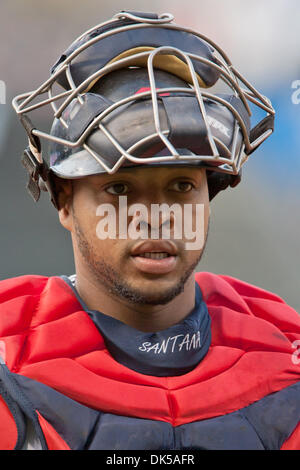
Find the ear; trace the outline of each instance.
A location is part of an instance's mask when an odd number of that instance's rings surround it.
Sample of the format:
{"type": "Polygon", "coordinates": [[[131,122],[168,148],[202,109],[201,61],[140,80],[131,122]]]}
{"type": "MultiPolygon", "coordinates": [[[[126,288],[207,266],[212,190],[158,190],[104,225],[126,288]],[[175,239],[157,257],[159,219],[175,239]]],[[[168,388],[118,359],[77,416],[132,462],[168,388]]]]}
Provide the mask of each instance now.
{"type": "Polygon", "coordinates": [[[59,209],[58,210],[58,214],[61,225],[68,230],[72,231],[73,224],[72,209],[73,193],[73,189],[72,180],[65,180],[60,178],[56,178],[55,183],[58,205],[59,209]]]}

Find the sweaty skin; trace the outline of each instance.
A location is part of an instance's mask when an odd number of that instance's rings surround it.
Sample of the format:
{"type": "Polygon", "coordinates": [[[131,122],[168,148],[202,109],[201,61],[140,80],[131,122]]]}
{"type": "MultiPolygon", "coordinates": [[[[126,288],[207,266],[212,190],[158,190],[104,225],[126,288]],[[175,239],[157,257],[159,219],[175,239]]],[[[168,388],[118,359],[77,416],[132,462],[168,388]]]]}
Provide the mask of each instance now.
{"type": "MultiPolygon", "coordinates": [[[[76,287],[80,295],[90,309],[98,310],[121,321],[141,331],[160,331],[178,323],[188,315],[194,307],[195,293],[194,272],[203,252],[205,244],[198,250],[186,250],[185,246],[184,229],[182,239],[175,239],[172,214],[170,218],[171,235],[170,240],[162,240],[161,233],[158,240],[150,240],[151,220],[142,221],[144,228],[146,223],[149,239],[114,238],[100,239],[97,235],[97,225],[101,219],[96,213],[100,204],[110,204],[114,206],[118,221],[119,211],[119,196],[127,196],[127,206],[138,203],[146,206],[150,215],[151,204],[178,204],[183,208],[183,204],[204,204],[204,241],[206,241],[209,222],[209,197],[205,170],[200,168],[184,167],[143,167],[126,170],[120,170],[114,175],[103,174],[90,176],[71,181],[66,179],[62,185],[59,197],[59,218],[62,225],[71,232],[77,280],[76,287]],[[145,252],[168,252],[168,258],[160,260],[147,259],[141,253],[145,252]]],[[[161,218],[158,226],[161,231],[164,222],[161,218]]],[[[195,210],[193,209],[193,227],[195,227],[195,210]]],[[[128,217],[128,224],[133,221],[133,216],[128,217]]]]}

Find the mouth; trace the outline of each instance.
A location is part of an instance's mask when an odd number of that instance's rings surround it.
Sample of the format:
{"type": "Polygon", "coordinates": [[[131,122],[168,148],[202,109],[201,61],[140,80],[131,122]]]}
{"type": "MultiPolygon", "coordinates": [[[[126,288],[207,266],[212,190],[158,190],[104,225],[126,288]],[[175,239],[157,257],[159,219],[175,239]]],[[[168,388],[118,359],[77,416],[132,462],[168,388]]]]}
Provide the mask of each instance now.
{"type": "Polygon", "coordinates": [[[163,252],[144,252],[146,253],[142,253],[139,255],[135,255],[138,256],[143,257],[149,259],[153,259],[158,260],[166,258],[172,256],[167,253],[163,252]]]}
{"type": "Polygon", "coordinates": [[[177,263],[178,253],[176,246],[172,242],[166,241],[160,242],[162,241],[150,241],[146,242],[143,242],[135,246],[131,253],[131,258],[137,269],[144,273],[157,274],[165,274],[169,273],[175,269],[177,263]]]}

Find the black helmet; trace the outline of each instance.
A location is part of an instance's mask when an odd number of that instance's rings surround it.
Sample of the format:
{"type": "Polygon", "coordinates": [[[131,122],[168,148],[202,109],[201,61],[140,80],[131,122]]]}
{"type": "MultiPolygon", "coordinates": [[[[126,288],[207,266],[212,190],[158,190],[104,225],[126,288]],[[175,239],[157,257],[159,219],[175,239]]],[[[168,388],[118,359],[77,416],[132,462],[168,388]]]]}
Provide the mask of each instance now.
{"type": "Polygon", "coordinates": [[[57,207],[52,175],[62,178],[72,179],[100,173],[113,173],[121,167],[129,167],[139,165],[178,165],[201,166],[207,169],[210,200],[221,190],[237,184],[241,177],[241,167],[248,157],[273,131],[274,111],[268,99],[258,93],[233,67],[228,58],[220,48],[200,34],[174,24],[170,14],[161,15],[127,12],[121,12],[111,20],[88,31],[72,44],[52,68],[50,78],[35,91],[15,98],[13,104],[27,131],[29,138],[29,148],[25,150],[23,162],[30,174],[29,190],[38,201],[41,186],[46,187],[51,195],[52,202],[57,207]],[[37,130],[28,118],[27,113],[45,105],[51,105],[55,114],[50,133],[37,130]],[[251,128],[249,101],[263,109],[267,114],[255,127],[251,128]],[[50,141],[49,150],[41,155],[40,137],[50,141]],[[220,83],[226,86],[226,92],[219,93],[220,83]],[[54,94],[54,89],[58,84],[63,90],[54,94]],[[48,98],[41,101],[40,95],[48,92],[48,98]],[[38,97],[40,102],[32,104],[38,97]]]}

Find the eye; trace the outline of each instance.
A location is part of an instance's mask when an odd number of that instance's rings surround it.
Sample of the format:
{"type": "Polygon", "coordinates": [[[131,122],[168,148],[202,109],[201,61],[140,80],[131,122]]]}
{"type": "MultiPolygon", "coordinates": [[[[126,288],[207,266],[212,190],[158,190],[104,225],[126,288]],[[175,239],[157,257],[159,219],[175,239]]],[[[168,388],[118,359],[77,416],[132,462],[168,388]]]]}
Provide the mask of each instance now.
{"type": "Polygon", "coordinates": [[[178,192],[182,192],[185,193],[191,191],[194,187],[194,186],[191,182],[185,181],[178,181],[172,184],[172,189],[178,192]]]}
{"type": "Polygon", "coordinates": [[[116,195],[122,195],[127,193],[128,191],[128,185],[127,185],[123,183],[115,183],[106,188],[106,191],[111,194],[116,195]]]}

